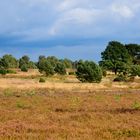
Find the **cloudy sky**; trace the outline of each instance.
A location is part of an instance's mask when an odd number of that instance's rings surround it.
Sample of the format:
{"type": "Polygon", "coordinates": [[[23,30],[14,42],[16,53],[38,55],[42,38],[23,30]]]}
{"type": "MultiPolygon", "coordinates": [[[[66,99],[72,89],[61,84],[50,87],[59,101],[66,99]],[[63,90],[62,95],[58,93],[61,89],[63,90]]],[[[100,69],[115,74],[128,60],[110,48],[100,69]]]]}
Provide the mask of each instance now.
{"type": "Polygon", "coordinates": [[[66,57],[74,60],[77,59],[87,59],[96,61],[100,60],[100,54],[105,48],[108,42],[112,40],[116,40],[120,41],[124,43],[140,43],[140,0],[74,0],[11,0],[0,0],[0,56],[6,53],[10,53],[17,57],[26,54],[30,56],[33,60],[37,60],[38,55],[54,55],[60,58],[64,58],[66,57]]]}

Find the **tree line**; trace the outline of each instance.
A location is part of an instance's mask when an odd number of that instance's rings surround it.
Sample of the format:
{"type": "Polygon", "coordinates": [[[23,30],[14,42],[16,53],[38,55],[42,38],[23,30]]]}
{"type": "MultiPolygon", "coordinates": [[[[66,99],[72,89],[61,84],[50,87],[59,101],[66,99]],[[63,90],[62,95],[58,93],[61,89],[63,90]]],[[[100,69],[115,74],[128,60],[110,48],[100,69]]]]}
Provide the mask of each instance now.
{"type": "Polygon", "coordinates": [[[101,54],[101,58],[102,60],[97,65],[95,62],[91,61],[87,61],[81,60],[77,61],[73,61],[69,59],[59,59],[54,56],[47,56],[49,57],[43,56],[39,56],[38,61],[39,62],[34,62],[30,60],[29,56],[26,55],[21,57],[20,59],[16,59],[15,57],[10,54],[3,55],[0,59],[0,74],[5,74],[13,72],[11,69],[16,69],[20,67],[21,71],[27,72],[29,68],[30,69],[39,69],[40,72],[47,76],[50,76],[56,74],[65,75],[67,71],[67,69],[73,69],[76,71],[72,71],[71,74],[75,74],[78,79],[83,82],[99,82],[101,81],[103,76],[106,76],[106,72],[109,71],[113,71],[116,76],[117,77],[113,80],[120,81],[126,81],[136,76],[140,76],[140,45],[136,44],[123,44],[117,41],[113,41],[109,42],[106,48],[101,54]]]}

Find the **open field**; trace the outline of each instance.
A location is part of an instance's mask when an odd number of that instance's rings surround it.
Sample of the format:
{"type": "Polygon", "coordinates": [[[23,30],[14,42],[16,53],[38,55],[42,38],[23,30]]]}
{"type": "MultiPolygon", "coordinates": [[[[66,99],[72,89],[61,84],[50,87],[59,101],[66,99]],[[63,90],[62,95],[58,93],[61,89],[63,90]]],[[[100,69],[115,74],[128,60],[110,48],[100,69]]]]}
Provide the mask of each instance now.
{"type": "Polygon", "coordinates": [[[104,79],[100,84],[87,84],[79,83],[74,76],[69,76],[61,77],[55,76],[52,78],[47,78],[45,83],[39,83],[39,76],[34,75],[33,77],[27,74],[22,76],[17,74],[18,75],[7,75],[0,78],[0,140],[139,140],[140,138],[140,79],[136,79],[134,83],[114,83],[110,81],[109,77],[104,79]]]}

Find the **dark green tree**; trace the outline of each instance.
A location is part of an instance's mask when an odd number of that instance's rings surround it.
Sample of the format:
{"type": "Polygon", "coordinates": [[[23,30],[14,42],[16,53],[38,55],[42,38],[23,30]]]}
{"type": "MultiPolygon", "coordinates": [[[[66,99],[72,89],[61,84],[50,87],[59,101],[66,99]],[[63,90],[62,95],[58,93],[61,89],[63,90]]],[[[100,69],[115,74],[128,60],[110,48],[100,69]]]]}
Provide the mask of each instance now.
{"type": "Polygon", "coordinates": [[[126,64],[130,65],[132,63],[132,59],[125,46],[119,42],[115,41],[111,41],[111,43],[110,41],[104,52],[101,53],[102,57],[102,61],[99,63],[101,67],[105,67],[107,70],[111,70],[117,74],[117,72],[121,72],[122,69],[122,73],[124,69],[121,67],[120,67],[123,63],[123,65],[126,64]]]}
{"type": "Polygon", "coordinates": [[[101,81],[102,77],[102,71],[100,67],[95,63],[91,61],[81,61],[78,63],[77,70],[76,74],[78,79],[82,82],[91,82],[89,83],[97,82],[97,83],[101,81]]]}

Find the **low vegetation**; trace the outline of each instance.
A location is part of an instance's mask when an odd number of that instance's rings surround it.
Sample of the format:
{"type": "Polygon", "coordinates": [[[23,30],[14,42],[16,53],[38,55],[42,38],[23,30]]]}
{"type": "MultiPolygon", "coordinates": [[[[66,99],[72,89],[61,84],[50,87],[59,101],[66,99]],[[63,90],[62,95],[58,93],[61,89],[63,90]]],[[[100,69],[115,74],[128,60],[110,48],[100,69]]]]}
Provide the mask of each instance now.
{"type": "Polygon", "coordinates": [[[0,97],[0,140],[7,140],[11,139],[16,140],[20,139],[41,140],[51,140],[49,139],[58,140],[70,139],[75,140],[84,140],[96,138],[96,139],[113,140],[122,140],[126,139],[139,140],[140,138],[140,104],[140,94],[132,92],[134,91],[125,90],[121,92],[116,90],[116,95],[114,95],[114,91],[94,91],[90,93],[88,92],[80,92],[76,93],[65,91],[65,92],[58,90],[53,92],[47,89],[25,90],[15,90],[9,89],[8,92],[9,97],[1,92],[0,97]]]}

